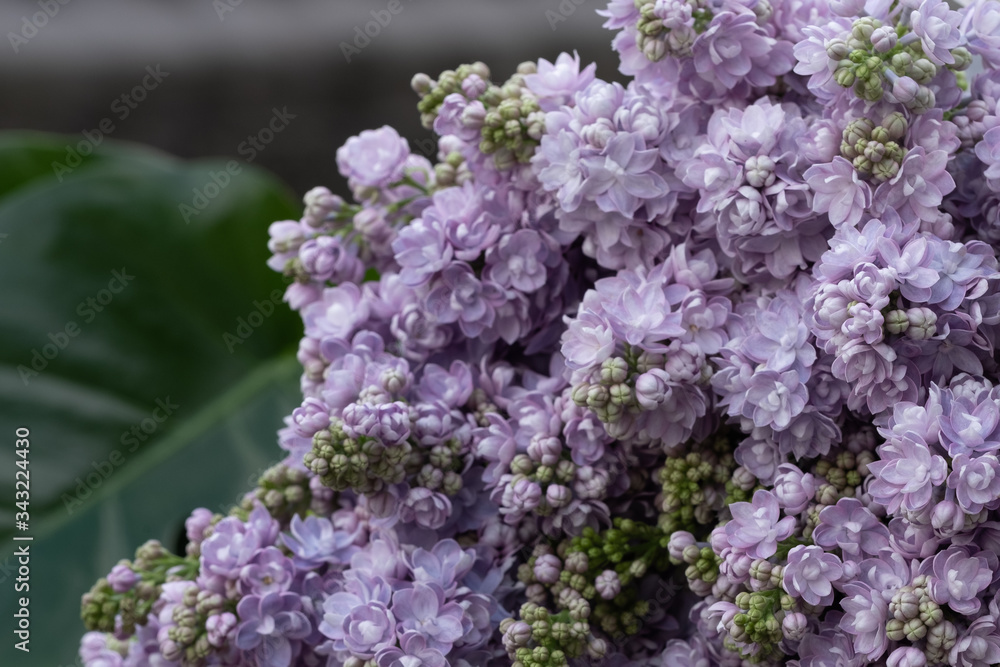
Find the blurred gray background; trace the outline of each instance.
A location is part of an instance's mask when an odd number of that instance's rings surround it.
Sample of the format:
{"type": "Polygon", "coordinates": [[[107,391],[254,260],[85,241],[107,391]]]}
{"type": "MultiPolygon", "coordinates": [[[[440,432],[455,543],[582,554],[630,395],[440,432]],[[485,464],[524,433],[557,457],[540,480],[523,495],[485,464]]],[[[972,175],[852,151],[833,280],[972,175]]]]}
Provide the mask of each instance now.
{"type": "Polygon", "coordinates": [[[584,63],[597,61],[599,77],[620,80],[610,38],[595,10],[606,5],[600,0],[400,0],[401,9],[348,63],[341,42],[355,46],[356,32],[387,8],[389,0],[7,0],[0,5],[0,24],[4,28],[0,51],[0,126],[78,134],[96,131],[104,118],[113,121],[112,138],[139,141],[186,158],[214,156],[244,159],[237,148],[248,136],[265,127],[275,106],[297,116],[254,161],[284,179],[299,194],[320,183],[342,193],[346,190],[335,170],[334,152],[348,137],[364,129],[390,123],[413,143],[431,136],[420,125],[409,81],[418,70],[433,75],[462,63],[481,59],[491,67],[494,80],[504,81],[522,60],[553,59],[562,51],[578,50],[584,63]],[[157,65],[169,74],[139,102],[123,99],[157,65]]]}

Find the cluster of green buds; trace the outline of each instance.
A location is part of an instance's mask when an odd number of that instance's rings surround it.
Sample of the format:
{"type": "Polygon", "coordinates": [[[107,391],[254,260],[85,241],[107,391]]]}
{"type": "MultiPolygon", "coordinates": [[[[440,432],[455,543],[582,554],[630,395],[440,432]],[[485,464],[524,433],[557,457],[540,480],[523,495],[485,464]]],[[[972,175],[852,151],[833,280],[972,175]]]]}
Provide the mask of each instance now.
{"type": "Polygon", "coordinates": [[[795,600],[778,588],[768,590],[738,593],[734,603],[739,609],[728,625],[728,634],[722,642],[725,647],[755,662],[765,662],[782,654],[778,644],[784,639],[783,620],[786,615],[786,605],[790,610],[795,600]]]}
{"type": "Polygon", "coordinates": [[[691,535],[687,533],[687,539],[690,543],[685,546],[677,557],[671,557],[671,562],[677,565],[683,564],[687,565],[684,573],[690,590],[700,597],[706,597],[713,592],[713,586],[718,580],[722,558],[716,554],[708,543],[696,543],[691,535]]]}
{"type": "Polygon", "coordinates": [[[651,610],[650,602],[639,597],[650,581],[648,574],[659,578],[674,573],[667,546],[669,537],[655,526],[623,518],[614,518],[611,528],[599,532],[586,527],[580,536],[563,541],[554,549],[545,544],[536,547],[531,556],[518,570],[518,579],[526,586],[525,593],[529,601],[522,609],[519,620],[510,619],[500,626],[505,632],[504,641],[512,658],[526,665],[543,664],[565,664],[541,661],[535,654],[537,647],[543,647],[550,658],[554,654],[559,660],[578,657],[586,653],[596,659],[603,655],[607,644],[593,632],[619,643],[641,631],[642,620],[651,610]],[[543,605],[552,605],[557,611],[550,611],[543,605]]]}
{"type": "Polygon", "coordinates": [[[640,15],[637,24],[636,44],[645,57],[652,62],[656,62],[668,55],[674,57],[685,57],[690,56],[693,43],[698,35],[706,30],[713,17],[709,4],[703,0],[687,0],[687,4],[692,8],[690,20],[682,20],[680,16],[666,21],[656,13],[656,2],[652,0],[635,0],[635,6],[640,15]]]}
{"type": "Polygon", "coordinates": [[[272,516],[283,524],[287,524],[295,513],[304,516],[309,509],[326,510],[330,503],[317,503],[314,509],[309,486],[309,478],[306,472],[283,464],[277,464],[264,471],[258,479],[256,487],[245,495],[238,508],[247,516],[254,508],[257,503],[263,504],[272,516]]]}
{"type": "Polygon", "coordinates": [[[82,595],[81,608],[81,617],[87,630],[110,633],[116,631],[129,635],[134,634],[136,625],[144,625],[154,604],[160,596],[162,584],[168,581],[190,580],[197,576],[199,565],[197,558],[185,558],[169,553],[157,540],[150,540],[138,548],[133,561],[121,560],[108,576],[97,581],[88,593],[82,595]]]}
{"type": "Polygon", "coordinates": [[[416,484],[452,497],[463,489],[463,481],[461,475],[466,466],[466,459],[461,442],[454,438],[446,442],[435,445],[429,448],[413,447],[404,467],[409,474],[416,474],[416,484]]]}
{"type": "Polygon", "coordinates": [[[696,451],[674,457],[667,457],[662,467],[656,473],[656,477],[661,486],[661,492],[657,498],[660,511],[658,526],[664,533],[669,534],[677,530],[693,530],[714,523],[718,512],[725,506],[724,486],[732,480],[733,469],[737,466],[728,445],[718,443],[724,438],[717,438],[710,442],[701,444],[696,451]]]}
{"type": "Polygon", "coordinates": [[[910,585],[899,588],[894,594],[889,603],[889,618],[886,625],[886,632],[889,640],[916,642],[927,637],[930,630],[943,621],[943,610],[931,598],[929,589],[930,581],[926,575],[921,575],[914,578],[910,585]]]}
{"type": "Polygon", "coordinates": [[[469,410],[477,425],[484,427],[489,427],[489,422],[487,415],[501,412],[499,407],[491,401],[483,389],[477,387],[471,394],[467,404],[469,410]]]}
{"type": "Polygon", "coordinates": [[[459,151],[450,151],[443,161],[434,165],[435,177],[435,183],[438,189],[459,185],[460,186],[473,179],[473,174],[469,169],[464,156],[459,151]]]}
{"type": "Polygon", "coordinates": [[[592,634],[586,617],[576,618],[567,609],[554,615],[547,609],[532,602],[526,602],[519,610],[520,619],[508,618],[503,620],[499,626],[503,636],[503,642],[514,667],[565,667],[569,660],[586,656],[594,660],[601,660],[607,652],[606,643],[592,634]]]}
{"type": "Polygon", "coordinates": [[[171,617],[173,624],[166,629],[165,637],[159,638],[161,653],[166,660],[180,663],[181,667],[201,667],[206,664],[206,659],[220,648],[220,640],[239,622],[235,614],[236,602],[216,593],[202,589],[197,585],[192,583],[183,591],[181,602],[173,606],[171,617]],[[210,625],[221,637],[214,637],[210,625]]]}
{"type": "Polygon", "coordinates": [[[358,494],[371,495],[379,492],[389,485],[401,482],[405,479],[407,472],[405,464],[409,461],[413,446],[406,442],[390,447],[376,439],[361,436],[356,438],[346,435],[341,420],[333,418],[329,427],[314,434],[312,450],[304,455],[303,464],[321,479],[322,484],[337,491],[352,490],[358,494]]]}
{"type": "Polygon", "coordinates": [[[529,162],[544,133],[544,113],[540,108],[536,97],[525,85],[524,76],[536,73],[537,67],[535,63],[527,61],[518,65],[517,72],[501,85],[490,85],[480,98],[486,109],[479,148],[483,154],[492,155],[498,169],[511,169],[516,163],[525,164],[529,162]]]}
{"type": "Polygon", "coordinates": [[[941,665],[948,664],[948,657],[958,638],[958,629],[952,621],[942,620],[929,629],[926,634],[926,641],[924,645],[924,652],[927,658],[927,665],[941,665]]]}
{"type": "Polygon", "coordinates": [[[476,75],[486,82],[490,80],[491,73],[489,68],[485,63],[477,62],[469,64],[462,64],[454,70],[444,70],[435,81],[425,74],[416,74],[411,81],[411,87],[421,98],[417,105],[423,127],[429,130],[433,129],[433,125],[441,106],[448,95],[456,93],[463,93],[462,82],[472,75],[476,75]]]}
{"type": "MultiPolygon", "coordinates": [[[[872,17],[861,17],[854,21],[850,33],[843,38],[829,40],[826,44],[827,55],[836,63],[834,79],[842,87],[852,87],[859,98],[871,102],[882,100],[887,84],[893,97],[914,113],[923,113],[935,105],[934,92],[926,85],[937,76],[939,69],[924,53],[920,40],[916,34],[909,32],[904,24],[894,27],[872,17]]],[[[972,56],[964,46],[950,50],[955,62],[947,67],[956,73],[960,85],[965,85],[960,73],[971,65],[972,56]]]]}
{"type": "Polygon", "coordinates": [[[888,115],[878,125],[866,118],[858,118],[848,123],[842,134],[841,155],[851,161],[856,170],[876,183],[880,183],[890,180],[897,175],[907,150],[901,145],[908,128],[907,121],[901,113],[895,112],[888,115]]]}
{"type": "MultiPolygon", "coordinates": [[[[618,423],[626,415],[630,414],[634,415],[644,411],[636,396],[636,382],[640,375],[654,369],[665,369],[668,359],[662,354],[639,351],[627,346],[622,355],[607,358],[588,380],[583,382],[573,388],[572,398],[577,405],[589,408],[604,423],[610,425],[618,423]]],[[[711,377],[711,367],[706,363],[700,370],[700,375],[693,381],[700,384],[707,383],[711,377]]]]}
{"type": "Polygon", "coordinates": [[[725,482],[725,495],[724,504],[728,506],[736,502],[750,502],[755,491],[764,488],[759,482],[758,478],[746,468],[742,466],[737,466],[733,471],[730,479],[725,482]]]}
{"type": "Polygon", "coordinates": [[[878,459],[875,453],[867,450],[857,453],[847,450],[842,450],[833,459],[823,458],[817,460],[809,471],[818,479],[814,497],[815,502],[810,504],[804,513],[803,538],[810,539],[813,531],[819,523],[819,513],[827,506],[834,505],[842,498],[857,497],[870,473],[867,465],[878,459]]]}
{"type": "MultiPolygon", "coordinates": [[[[469,107],[466,112],[475,115],[467,117],[471,127],[479,127],[481,138],[479,149],[484,155],[492,155],[497,169],[509,169],[518,164],[528,163],[544,132],[544,113],[540,108],[537,98],[526,86],[524,76],[536,73],[537,67],[534,62],[524,62],[519,65],[515,74],[502,84],[491,83],[489,69],[482,62],[459,66],[456,70],[446,70],[435,80],[424,74],[418,74],[410,84],[421,97],[418,106],[423,126],[431,130],[445,98],[451,94],[458,93],[481,103],[483,107],[469,107]],[[471,79],[476,85],[465,85],[471,79]]],[[[470,177],[460,155],[452,154],[434,168],[439,184],[460,183],[470,177]]]]}

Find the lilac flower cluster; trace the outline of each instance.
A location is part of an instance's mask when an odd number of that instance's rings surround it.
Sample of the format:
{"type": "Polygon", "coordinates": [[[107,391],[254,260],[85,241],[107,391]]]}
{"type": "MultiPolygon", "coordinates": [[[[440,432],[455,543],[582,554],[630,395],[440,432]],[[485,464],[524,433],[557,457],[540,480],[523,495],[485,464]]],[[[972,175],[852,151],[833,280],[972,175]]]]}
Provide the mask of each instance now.
{"type": "Polygon", "coordinates": [[[613,666],[984,667],[1000,664],[1000,259],[1000,4],[992,0],[610,0],[605,15],[628,84],[604,81],[575,54],[521,64],[508,80],[495,83],[483,62],[412,79],[422,123],[438,135],[436,163],[414,154],[391,127],[361,133],[336,152],[353,204],[319,187],[306,194],[303,218],[271,227],[271,267],[292,280],[285,298],[302,317],[302,400],[277,435],[285,456],[227,517],[196,509],[188,521],[188,546],[181,557],[149,542],[84,595],[81,656],[88,667],[318,666],[329,667],[613,666]]]}

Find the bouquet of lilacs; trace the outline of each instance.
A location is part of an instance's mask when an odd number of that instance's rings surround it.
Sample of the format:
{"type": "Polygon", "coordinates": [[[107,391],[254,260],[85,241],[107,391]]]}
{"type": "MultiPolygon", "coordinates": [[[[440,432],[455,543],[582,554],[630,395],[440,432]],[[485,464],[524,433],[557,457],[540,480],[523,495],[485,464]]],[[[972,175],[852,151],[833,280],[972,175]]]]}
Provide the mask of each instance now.
{"type": "Polygon", "coordinates": [[[301,402],[278,435],[287,456],[225,517],[200,508],[188,518],[185,555],[148,542],[84,595],[82,658],[87,666],[470,667],[793,665],[800,667],[983,667],[1000,664],[1000,387],[996,351],[1000,336],[1000,2],[979,0],[960,7],[938,0],[612,0],[604,11],[629,85],[601,80],[572,55],[522,64],[511,78],[496,83],[482,62],[412,79],[423,124],[438,135],[436,163],[416,154],[391,127],[362,132],[336,152],[354,204],[320,187],[306,194],[304,217],[271,226],[271,266],[293,280],[285,299],[303,318],[301,402]]]}

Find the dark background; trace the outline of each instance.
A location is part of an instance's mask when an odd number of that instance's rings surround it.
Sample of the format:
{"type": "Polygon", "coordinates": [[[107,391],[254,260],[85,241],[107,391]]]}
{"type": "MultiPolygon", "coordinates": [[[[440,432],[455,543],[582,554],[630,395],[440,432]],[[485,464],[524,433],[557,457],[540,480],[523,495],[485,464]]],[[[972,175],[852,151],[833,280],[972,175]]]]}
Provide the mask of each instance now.
{"type": "MultiPolygon", "coordinates": [[[[522,60],[553,59],[562,51],[579,51],[583,63],[598,62],[598,77],[617,78],[617,60],[610,48],[611,33],[602,28],[598,0],[562,0],[535,0],[399,0],[403,8],[349,64],[339,44],[355,40],[355,28],[372,20],[371,11],[385,10],[388,0],[246,0],[221,15],[212,0],[71,0],[15,54],[7,37],[0,44],[0,127],[75,133],[94,129],[103,118],[111,116],[116,123],[112,138],[142,142],[182,157],[235,156],[238,144],[268,121],[272,107],[286,107],[298,117],[258,159],[258,164],[276,173],[299,194],[318,184],[342,188],[333,160],[337,146],[363,129],[389,124],[412,140],[431,136],[420,125],[409,81],[419,71],[435,77],[442,70],[479,59],[490,66],[494,80],[504,81],[522,60]],[[158,64],[171,75],[120,123],[109,109],[114,100],[140,82],[146,67],[158,64]]],[[[0,6],[0,25],[19,30],[23,16],[39,11],[37,0],[8,0],[0,6]]]]}

